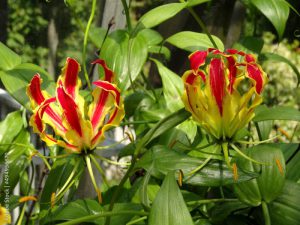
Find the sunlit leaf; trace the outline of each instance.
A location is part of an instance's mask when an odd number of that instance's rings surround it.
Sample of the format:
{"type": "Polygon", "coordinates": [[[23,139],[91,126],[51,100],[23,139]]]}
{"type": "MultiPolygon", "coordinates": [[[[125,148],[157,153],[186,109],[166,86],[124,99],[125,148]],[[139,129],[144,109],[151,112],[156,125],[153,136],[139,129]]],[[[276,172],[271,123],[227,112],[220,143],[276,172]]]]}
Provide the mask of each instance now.
{"type": "Polygon", "coordinates": [[[140,18],[138,27],[140,25],[145,28],[149,28],[154,27],[167,20],[173,17],[187,6],[187,3],[169,3],[171,4],[167,4],[160,6],[159,6],[149,11],[140,18]]]}
{"type": "MultiPolygon", "coordinates": [[[[170,43],[178,48],[191,52],[193,52],[197,50],[205,50],[208,48],[214,48],[214,46],[206,34],[189,31],[183,31],[177,33],[166,39],[166,42],[170,43]]],[[[219,50],[223,51],[224,50],[224,46],[221,40],[217,37],[212,35],[212,37],[216,44],[219,50]]]]}
{"type": "Polygon", "coordinates": [[[146,60],[148,52],[147,49],[147,43],[144,39],[142,35],[139,34],[132,38],[130,38],[128,33],[124,30],[116,30],[107,37],[102,47],[100,54],[100,58],[104,59],[108,65],[109,68],[115,72],[117,79],[119,83],[119,87],[124,90],[128,88],[131,84],[130,77],[133,82],[136,79],[142,68],[146,60]]]}
{"type": "Polygon", "coordinates": [[[190,7],[198,5],[204,3],[212,1],[210,0],[188,0],[187,3],[188,1],[188,5],[186,6],[190,7]]]}
{"type": "Polygon", "coordinates": [[[14,52],[6,46],[1,42],[0,43],[0,71],[3,70],[8,70],[12,69],[19,64],[21,64],[21,57],[14,52]]]}
{"type": "Polygon", "coordinates": [[[46,89],[50,94],[53,94],[55,89],[55,85],[52,81],[50,77],[47,72],[40,67],[36,65],[27,63],[23,63],[25,64],[20,64],[13,68],[13,69],[5,71],[0,71],[0,77],[2,82],[6,89],[10,94],[12,96],[21,104],[27,108],[31,108],[29,106],[29,99],[26,94],[26,88],[27,86],[30,82],[32,78],[36,73],[40,74],[43,81],[42,85],[42,89],[46,89]]]}

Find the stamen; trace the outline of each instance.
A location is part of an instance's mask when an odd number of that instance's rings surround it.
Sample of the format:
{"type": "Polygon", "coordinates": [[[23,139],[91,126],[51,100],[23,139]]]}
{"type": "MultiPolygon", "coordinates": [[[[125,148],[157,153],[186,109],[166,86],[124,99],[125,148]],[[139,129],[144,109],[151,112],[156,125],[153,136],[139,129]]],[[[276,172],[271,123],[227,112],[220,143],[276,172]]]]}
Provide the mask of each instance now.
{"type": "Polygon", "coordinates": [[[182,170],[179,170],[178,177],[178,183],[180,187],[182,187],[183,181],[183,179],[184,175],[182,170]]]}
{"type": "Polygon", "coordinates": [[[25,197],[21,197],[19,200],[19,203],[21,203],[29,201],[37,201],[37,198],[34,196],[23,196],[25,197]]]}
{"type": "Polygon", "coordinates": [[[234,177],[234,181],[237,181],[238,179],[238,172],[236,163],[233,163],[232,168],[234,177]]]}
{"type": "Polygon", "coordinates": [[[281,175],[283,176],[284,174],[283,168],[281,163],[279,159],[280,158],[275,157],[275,161],[281,175]]]}
{"type": "Polygon", "coordinates": [[[51,195],[51,201],[50,199],[51,203],[51,207],[52,209],[55,205],[56,197],[56,195],[54,191],[51,195]]]}

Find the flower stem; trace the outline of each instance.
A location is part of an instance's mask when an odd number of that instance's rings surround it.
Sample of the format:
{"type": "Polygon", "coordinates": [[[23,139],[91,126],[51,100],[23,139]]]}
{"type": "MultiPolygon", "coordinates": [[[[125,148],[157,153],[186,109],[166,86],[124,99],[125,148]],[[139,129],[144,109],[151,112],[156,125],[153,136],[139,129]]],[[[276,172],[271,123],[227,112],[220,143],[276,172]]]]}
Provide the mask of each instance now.
{"type": "Polygon", "coordinates": [[[144,216],[148,216],[148,214],[149,213],[145,212],[130,210],[123,210],[125,211],[109,212],[104,212],[93,215],[91,215],[83,217],[76,219],[74,219],[70,221],[58,224],[59,225],[73,225],[80,224],[80,223],[92,220],[94,220],[101,217],[115,216],[122,215],[135,215],[144,216]]]}
{"type": "Polygon", "coordinates": [[[87,45],[89,30],[95,14],[96,4],[96,2],[98,1],[94,0],[92,2],[92,10],[87,24],[84,37],[83,50],[82,57],[82,61],[84,73],[85,78],[88,86],[91,91],[91,85],[88,74],[86,66],[86,57],[87,45]]]}
{"type": "Polygon", "coordinates": [[[271,225],[271,221],[268,208],[267,203],[264,201],[262,201],[262,209],[265,222],[265,225],[271,225]]]}
{"type": "Polygon", "coordinates": [[[129,13],[129,8],[126,2],[126,0],[121,0],[124,10],[126,18],[127,25],[129,33],[130,31],[131,33],[132,27],[129,13]]]}

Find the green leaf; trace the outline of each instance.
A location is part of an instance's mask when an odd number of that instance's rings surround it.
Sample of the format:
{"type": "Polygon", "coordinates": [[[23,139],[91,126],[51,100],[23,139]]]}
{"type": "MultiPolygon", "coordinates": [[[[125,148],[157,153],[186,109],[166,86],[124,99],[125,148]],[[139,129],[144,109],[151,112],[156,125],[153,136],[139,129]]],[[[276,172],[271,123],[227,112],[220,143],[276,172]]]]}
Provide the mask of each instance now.
{"type": "Polygon", "coordinates": [[[101,49],[102,44],[103,44],[104,39],[107,32],[107,29],[102,28],[98,27],[94,27],[90,29],[89,33],[89,37],[92,43],[96,45],[95,46],[99,49],[101,49]]]}
{"type": "Polygon", "coordinates": [[[102,47],[100,54],[100,58],[104,59],[110,69],[114,71],[117,76],[117,79],[119,83],[119,87],[123,90],[125,90],[131,85],[130,78],[133,82],[137,78],[147,58],[148,51],[147,50],[147,43],[144,39],[143,35],[138,34],[134,37],[130,38],[127,31],[121,30],[116,30],[107,37],[102,47]]]}
{"type": "Polygon", "coordinates": [[[97,201],[89,199],[85,199],[83,200],[77,200],[66,204],[55,208],[51,214],[44,222],[46,224],[50,222],[59,221],[71,220],[89,215],[91,215],[102,212],[104,210],[101,206],[97,201]]]}
{"type": "Polygon", "coordinates": [[[6,71],[7,70],[13,69],[16,66],[21,63],[21,57],[14,52],[1,42],[0,43],[0,71],[2,70],[6,71]]]}
{"type": "Polygon", "coordinates": [[[40,74],[43,81],[42,85],[42,89],[46,89],[50,94],[53,94],[55,89],[55,85],[52,81],[47,72],[45,71],[40,67],[36,65],[27,63],[23,63],[25,64],[20,64],[13,68],[13,69],[5,71],[0,71],[0,77],[3,84],[8,92],[21,104],[27,108],[30,108],[29,101],[29,99],[26,94],[26,88],[27,86],[30,82],[32,78],[36,73],[40,74]]]}
{"type": "MultiPolygon", "coordinates": [[[[199,186],[218,186],[235,183],[233,175],[232,170],[227,167],[222,161],[214,160],[210,162],[203,168],[192,176],[188,176],[189,172],[200,166],[206,160],[203,159],[192,157],[175,151],[165,146],[154,146],[152,149],[145,153],[145,155],[136,163],[136,168],[143,168],[151,172],[154,177],[160,178],[164,175],[171,171],[177,171],[182,170],[184,175],[186,175],[183,181],[188,184],[199,186]],[[150,170],[151,166],[153,169],[150,170]]],[[[239,171],[239,178],[238,182],[240,182],[251,179],[253,178],[254,174],[248,174],[242,171],[239,171]]]]}
{"type": "Polygon", "coordinates": [[[175,112],[161,120],[152,128],[148,131],[146,135],[142,138],[141,142],[142,144],[140,145],[144,146],[150,142],[152,140],[168,130],[175,127],[176,126],[184,121],[190,117],[190,113],[185,110],[186,109],[182,109],[175,112]]]}
{"type": "Polygon", "coordinates": [[[171,112],[174,112],[184,107],[184,105],[181,99],[182,93],[183,95],[184,88],[182,79],[176,74],[170,70],[157,60],[153,59],[152,60],[154,61],[158,68],[158,70],[162,80],[163,90],[164,95],[167,107],[171,112]]]}
{"type": "Polygon", "coordinates": [[[271,219],[272,225],[300,225],[300,206],[299,202],[300,190],[300,184],[292,182],[287,180],[280,196],[268,205],[269,207],[269,211],[271,219]]]}
{"type": "Polygon", "coordinates": [[[5,174],[2,178],[1,185],[1,193],[5,190],[9,190],[10,194],[12,192],[17,184],[20,180],[20,177],[29,164],[31,160],[30,155],[31,151],[30,146],[30,135],[28,131],[26,129],[22,128],[21,130],[14,139],[11,143],[11,144],[7,150],[7,154],[3,155],[0,157],[0,161],[4,161],[5,168],[8,170],[8,176],[6,180],[5,174]],[[20,145],[15,145],[17,144],[22,144],[20,145]]]}
{"type": "Polygon", "coordinates": [[[139,32],[139,35],[141,35],[147,43],[148,47],[149,46],[159,45],[163,40],[163,38],[160,34],[160,33],[154,30],[150,29],[144,29],[139,32]]]}
{"type": "Polygon", "coordinates": [[[300,111],[294,108],[290,107],[281,106],[277,106],[272,108],[267,108],[267,107],[263,105],[258,107],[255,110],[255,116],[253,119],[254,123],[255,122],[270,120],[285,120],[300,121],[300,111]]]}
{"type": "Polygon", "coordinates": [[[160,6],[159,6],[149,11],[141,17],[139,21],[137,27],[142,26],[144,27],[142,28],[150,28],[154,27],[167,20],[173,17],[187,6],[187,3],[169,3],[171,4],[167,4],[160,6]]]}
{"type": "Polygon", "coordinates": [[[251,3],[255,6],[260,10],[262,14],[264,14],[273,25],[275,28],[277,32],[280,39],[282,38],[285,28],[286,24],[289,14],[289,6],[285,0],[251,0],[251,3]]]}
{"type": "Polygon", "coordinates": [[[284,185],[285,177],[285,163],[283,155],[280,149],[271,146],[266,144],[261,144],[247,149],[245,153],[251,158],[265,164],[260,164],[254,163],[248,160],[243,157],[238,158],[237,164],[239,169],[256,172],[262,174],[260,176],[252,180],[243,182],[235,185],[234,188],[236,194],[240,201],[253,206],[257,206],[261,204],[261,201],[270,202],[276,198],[281,192],[284,185]],[[280,165],[277,164],[280,162],[280,165]]]}
{"type": "MultiPolygon", "coordinates": [[[[197,50],[205,50],[208,48],[214,48],[214,46],[211,42],[207,35],[203,33],[199,33],[190,31],[183,31],[173,35],[167,39],[165,40],[178,48],[191,52],[193,52],[197,50]]],[[[223,51],[224,50],[224,46],[221,40],[217,37],[212,35],[213,38],[219,50],[223,51]]]]}
{"type": "Polygon", "coordinates": [[[170,51],[167,47],[163,46],[149,46],[148,48],[148,52],[151,53],[157,54],[161,54],[167,59],[165,60],[170,60],[171,56],[171,52],[170,51]]]}
{"type": "Polygon", "coordinates": [[[284,57],[280,55],[273,53],[263,53],[259,55],[259,59],[263,61],[266,61],[271,60],[269,61],[283,62],[290,66],[296,75],[297,77],[298,82],[297,85],[299,85],[300,83],[300,73],[296,66],[291,61],[284,57]]]}
{"type": "Polygon", "coordinates": [[[174,172],[169,172],[165,178],[163,183],[152,205],[149,217],[149,225],[192,225],[194,224],[190,214],[188,210],[174,176],[174,172]]]}
{"type": "MultiPolygon", "coordinates": [[[[167,107],[171,112],[175,112],[177,110],[184,107],[184,105],[181,99],[181,97],[183,94],[184,88],[182,79],[176,74],[174,73],[157,60],[153,59],[152,59],[156,64],[158,68],[159,73],[162,79],[163,91],[167,107]]],[[[196,123],[190,120],[188,120],[179,125],[178,128],[185,132],[188,136],[191,141],[193,141],[197,131],[197,127],[196,123]]]]}
{"type": "Polygon", "coordinates": [[[210,0],[189,0],[187,1],[188,5],[186,6],[191,7],[204,3],[212,1],[210,0]]]}
{"type": "Polygon", "coordinates": [[[8,150],[10,146],[6,144],[8,144],[12,143],[14,139],[19,133],[23,127],[24,126],[23,124],[22,117],[20,111],[14,111],[16,112],[9,113],[3,121],[1,121],[0,126],[0,156],[1,156],[8,150]]]}

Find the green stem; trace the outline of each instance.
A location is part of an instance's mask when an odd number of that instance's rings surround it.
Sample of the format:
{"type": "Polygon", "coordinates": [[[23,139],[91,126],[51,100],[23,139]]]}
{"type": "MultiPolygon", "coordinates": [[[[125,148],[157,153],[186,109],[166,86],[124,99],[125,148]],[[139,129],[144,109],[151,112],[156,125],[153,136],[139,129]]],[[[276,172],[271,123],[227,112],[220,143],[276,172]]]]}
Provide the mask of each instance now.
{"type": "Polygon", "coordinates": [[[94,157],[96,157],[103,161],[104,161],[113,165],[124,166],[128,166],[131,164],[129,163],[125,163],[127,162],[123,163],[119,163],[119,162],[108,159],[100,155],[94,155],[94,157]]]}
{"type": "Polygon", "coordinates": [[[64,185],[57,194],[56,196],[59,196],[63,191],[64,193],[65,188],[67,191],[66,186],[67,188],[69,184],[77,171],[77,169],[80,163],[79,159],[75,164],[75,165],[72,171],[64,185]]]}
{"type": "Polygon", "coordinates": [[[231,146],[239,155],[252,162],[263,165],[266,165],[266,163],[260,162],[248,156],[240,150],[233,144],[231,144],[231,146]]]}
{"type": "MultiPolygon", "coordinates": [[[[117,187],[116,191],[114,192],[110,203],[109,210],[110,211],[112,211],[114,207],[114,205],[116,201],[121,193],[123,187],[125,183],[129,177],[131,173],[134,168],[135,164],[137,160],[137,157],[135,156],[133,156],[130,167],[128,169],[126,173],[122,179],[117,187]]],[[[109,225],[110,223],[110,215],[108,215],[105,222],[105,225],[109,225]]]]}
{"type": "Polygon", "coordinates": [[[262,201],[262,209],[265,222],[265,225],[271,225],[271,221],[269,213],[268,207],[266,202],[262,201]]]}
{"type": "Polygon", "coordinates": [[[103,202],[102,201],[101,193],[96,182],[92,168],[91,161],[89,156],[85,156],[85,160],[86,160],[87,167],[92,183],[97,194],[99,203],[103,202]]]}
{"type": "Polygon", "coordinates": [[[93,215],[91,215],[83,217],[76,219],[74,219],[70,221],[58,224],[59,225],[73,225],[80,224],[80,223],[89,221],[94,220],[101,217],[115,216],[122,215],[135,215],[144,216],[148,216],[148,214],[147,212],[143,212],[130,210],[123,210],[125,211],[109,212],[105,212],[93,215]]]}
{"type": "Polygon", "coordinates": [[[195,201],[187,202],[187,205],[195,205],[195,204],[199,205],[212,203],[221,202],[231,202],[240,201],[237,199],[227,199],[221,198],[219,199],[207,199],[199,200],[195,201]]]}
{"type": "Polygon", "coordinates": [[[91,159],[98,171],[101,175],[102,179],[107,187],[110,188],[109,184],[105,176],[105,173],[95,158],[94,155],[90,154],[91,159]]]}
{"type": "Polygon", "coordinates": [[[126,2],[126,0],[121,0],[124,10],[126,18],[127,25],[129,33],[130,31],[131,33],[132,27],[129,13],[129,8],[126,2]]]}
{"type": "Polygon", "coordinates": [[[132,221],[129,222],[125,225],[130,225],[135,224],[142,221],[147,219],[147,216],[143,216],[145,217],[141,217],[132,221]]]}
{"type": "Polygon", "coordinates": [[[18,219],[17,225],[21,225],[22,223],[23,218],[25,213],[26,206],[27,206],[25,202],[24,205],[23,205],[21,213],[18,219]]]}
{"type": "MultiPolygon", "coordinates": [[[[206,34],[211,42],[213,44],[214,48],[218,49],[218,47],[211,35],[207,28],[203,22],[200,18],[196,13],[193,8],[189,7],[186,8],[188,9],[190,13],[194,18],[201,28],[206,34]]],[[[180,0],[180,2],[185,2],[182,0],[180,0]]]]}
{"type": "Polygon", "coordinates": [[[143,121],[132,121],[124,122],[120,123],[120,126],[130,125],[135,124],[145,124],[159,122],[156,120],[147,120],[149,121],[145,120],[143,121]]]}
{"type": "Polygon", "coordinates": [[[86,28],[84,38],[83,48],[82,61],[84,71],[84,75],[88,86],[91,91],[91,85],[88,74],[86,66],[86,57],[87,45],[89,30],[95,14],[96,6],[96,0],[93,0],[92,5],[92,9],[86,28]]]}

